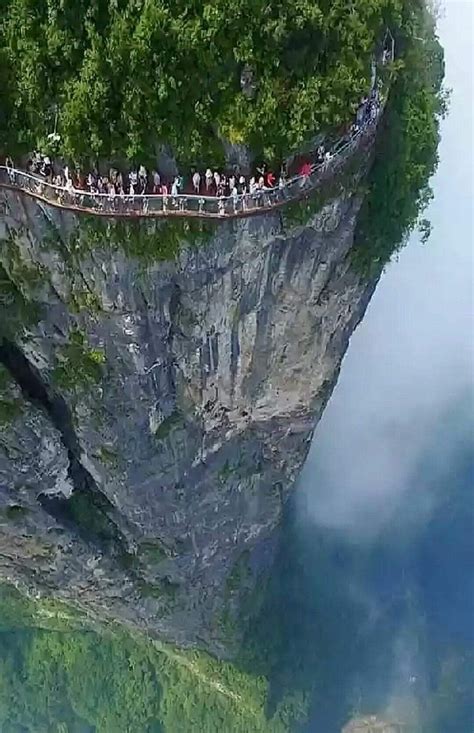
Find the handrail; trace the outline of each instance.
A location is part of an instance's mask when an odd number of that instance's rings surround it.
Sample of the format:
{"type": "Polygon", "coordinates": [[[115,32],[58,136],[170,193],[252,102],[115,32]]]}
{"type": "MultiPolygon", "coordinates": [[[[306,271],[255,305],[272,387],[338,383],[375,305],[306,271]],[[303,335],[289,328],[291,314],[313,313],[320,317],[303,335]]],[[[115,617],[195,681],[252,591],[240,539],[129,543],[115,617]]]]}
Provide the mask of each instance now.
{"type": "Polygon", "coordinates": [[[236,196],[208,196],[192,194],[165,195],[161,194],[146,194],[140,195],[96,193],[54,185],[42,178],[14,168],[0,166],[0,187],[17,190],[45,203],[59,208],[113,218],[135,218],[192,217],[221,219],[245,217],[269,211],[306,197],[324,181],[355,146],[360,137],[377,124],[382,106],[379,99],[376,116],[368,116],[364,124],[351,134],[341,147],[336,142],[337,150],[327,161],[311,164],[307,175],[297,175],[288,180],[283,187],[264,188],[252,193],[240,194],[236,196]]]}
{"type": "Polygon", "coordinates": [[[131,195],[123,194],[92,193],[84,190],[72,189],[54,185],[37,176],[12,168],[0,165],[0,187],[17,190],[43,202],[59,208],[114,218],[150,218],[191,216],[195,217],[224,219],[255,215],[300,199],[315,189],[344,156],[371,124],[368,124],[352,136],[328,161],[312,166],[308,175],[298,175],[288,180],[283,187],[264,188],[252,193],[221,197],[190,194],[167,195],[157,194],[131,195]]]}

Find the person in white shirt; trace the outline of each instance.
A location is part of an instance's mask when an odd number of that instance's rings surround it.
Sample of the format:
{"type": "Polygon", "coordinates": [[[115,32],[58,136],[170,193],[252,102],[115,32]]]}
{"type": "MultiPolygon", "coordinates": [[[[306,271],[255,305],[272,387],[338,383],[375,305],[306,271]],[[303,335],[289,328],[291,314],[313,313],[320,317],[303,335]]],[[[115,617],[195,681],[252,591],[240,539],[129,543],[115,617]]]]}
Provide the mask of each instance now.
{"type": "Polygon", "coordinates": [[[130,194],[133,195],[132,192],[132,187],[133,189],[134,193],[137,188],[138,182],[138,176],[136,171],[131,171],[129,175],[130,189],[130,194]]]}
{"type": "Polygon", "coordinates": [[[235,213],[237,211],[238,203],[239,196],[237,187],[234,185],[231,190],[231,194],[233,202],[234,210],[235,213]]]}

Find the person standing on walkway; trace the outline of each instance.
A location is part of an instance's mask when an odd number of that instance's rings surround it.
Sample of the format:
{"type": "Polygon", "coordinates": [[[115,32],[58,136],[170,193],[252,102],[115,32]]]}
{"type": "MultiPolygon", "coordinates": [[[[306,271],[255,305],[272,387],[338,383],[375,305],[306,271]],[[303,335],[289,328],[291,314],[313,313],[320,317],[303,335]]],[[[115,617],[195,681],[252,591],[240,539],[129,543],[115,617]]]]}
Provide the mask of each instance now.
{"type": "Polygon", "coordinates": [[[176,206],[177,204],[177,198],[179,194],[179,178],[176,176],[173,181],[171,189],[171,194],[173,201],[173,205],[176,206]]]}
{"type": "Polygon", "coordinates": [[[138,188],[138,176],[136,170],[132,170],[129,175],[130,193],[130,195],[135,195],[136,192],[137,194],[138,188]]]}
{"type": "Polygon", "coordinates": [[[195,195],[199,195],[200,191],[200,187],[201,177],[199,172],[197,171],[196,170],[193,174],[192,179],[193,188],[195,195]]]}
{"type": "Polygon", "coordinates": [[[237,213],[238,207],[238,202],[239,196],[237,186],[236,188],[235,184],[231,190],[232,201],[233,200],[234,213],[237,213]]]}
{"type": "Polygon", "coordinates": [[[46,177],[45,178],[51,182],[53,173],[53,169],[51,160],[49,156],[45,156],[43,160],[42,174],[46,177]]]}
{"type": "Polygon", "coordinates": [[[267,182],[267,186],[268,188],[272,188],[274,187],[276,182],[276,178],[273,172],[269,171],[266,178],[267,182]]]}
{"type": "Polygon", "coordinates": [[[154,194],[158,194],[160,190],[161,180],[161,179],[160,175],[158,171],[154,170],[152,174],[153,180],[153,192],[154,194]]]}
{"type": "Polygon", "coordinates": [[[140,165],[138,173],[139,182],[140,182],[139,188],[141,194],[145,194],[146,192],[147,186],[148,174],[146,169],[144,165],[140,165]]]}
{"type": "Polygon", "coordinates": [[[205,180],[206,192],[209,193],[211,188],[213,177],[212,172],[210,168],[209,167],[206,171],[205,176],[205,180]]]}
{"type": "Polygon", "coordinates": [[[7,156],[5,162],[10,183],[13,183],[15,177],[13,161],[11,157],[7,156]]]}

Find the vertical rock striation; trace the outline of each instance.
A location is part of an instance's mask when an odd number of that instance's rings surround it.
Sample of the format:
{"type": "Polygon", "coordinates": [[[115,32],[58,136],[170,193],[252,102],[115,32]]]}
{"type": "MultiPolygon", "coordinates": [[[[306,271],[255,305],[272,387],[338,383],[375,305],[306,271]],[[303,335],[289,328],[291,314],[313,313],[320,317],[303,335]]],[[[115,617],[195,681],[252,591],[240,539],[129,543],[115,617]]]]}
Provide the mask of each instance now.
{"type": "Polygon", "coordinates": [[[340,191],[303,225],[292,225],[286,212],[222,223],[211,232],[175,231],[175,225],[105,226],[48,208],[11,192],[0,195],[0,242],[2,325],[0,411],[0,575],[22,588],[69,601],[98,617],[118,619],[180,644],[201,644],[219,654],[231,654],[235,634],[234,619],[249,613],[257,601],[255,590],[271,561],[274,534],[286,499],[305,459],[313,432],[336,380],[349,337],[363,314],[376,284],[358,277],[349,260],[361,198],[357,193],[340,191]],[[169,250],[170,238],[180,243],[174,258],[162,260],[158,253],[169,250]]]}

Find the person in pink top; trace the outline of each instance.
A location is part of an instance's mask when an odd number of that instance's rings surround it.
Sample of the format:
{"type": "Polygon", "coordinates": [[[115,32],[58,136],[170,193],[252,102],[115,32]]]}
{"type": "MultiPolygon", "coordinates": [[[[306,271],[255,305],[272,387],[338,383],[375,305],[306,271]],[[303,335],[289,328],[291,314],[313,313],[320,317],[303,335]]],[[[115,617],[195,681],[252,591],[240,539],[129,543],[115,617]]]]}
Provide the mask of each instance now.
{"type": "Polygon", "coordinates": [[[276,180],[276,178],[273,172],[269,171],[267,174],[267,185],[269,188],[273,188],[275,184],[276,180]]]}

